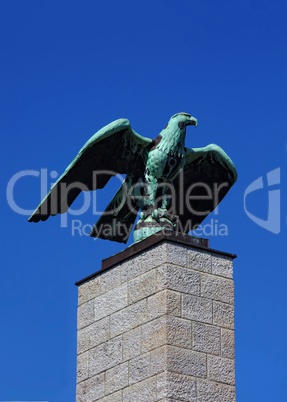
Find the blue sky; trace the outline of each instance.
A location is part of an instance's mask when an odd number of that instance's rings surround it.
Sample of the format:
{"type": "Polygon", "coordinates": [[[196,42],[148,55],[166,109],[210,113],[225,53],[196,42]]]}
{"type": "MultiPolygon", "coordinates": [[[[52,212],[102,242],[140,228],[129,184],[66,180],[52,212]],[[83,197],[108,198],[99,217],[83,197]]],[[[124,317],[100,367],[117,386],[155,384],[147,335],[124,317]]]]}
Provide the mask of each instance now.
{"type": "MultiPolygon", "coordinates": [[[[72,231],[72,215],[67,216],[67,227],[63,228],[59,216],[37,224],[28,224],[27,217],[16,209],[33,210],[40,200],[40,182],[46,182],[42,172],[47,172],[47,185],[63,171],[89,137],[104,125],[120,117],[127,117],[136,131],[145,136],[154,138],[174,113],[185,110],[198,118],[198,128],[189,127],[186,143],[187,147],[200,147],[212,143],[219,144],[230,156],[238,168],[239,180],[219,207],[219,215],[211,215],[204,224],[225,224],[228,228],[228,236],[209,235],[211,247],[238,254],[235,264],[236,379],[238,402],[282,402],[287,400],[286,363],[287,359],[286,234],[286,212],[287,40],[286,28],[287,4],[285,0],[197,1],[148,0],[138,3],[130,1],[60,1],[9,0],[0,3],[1,70],[0,79],[0,128],[2,143],[2,212],[0,308],[1,323],[0,350],[0,400],[46,400],[52,402],[66,402],[75,400],[77,289],[74,282],[98,270],[102,259],[123,249],[123,245],[96,240],[72,231]],[[263,188],[246,194],[246,207],[251,219],[244,210],[244,194],[249,185],[262,177],[263,188]],[[12,200],[5,195],[13,177],[22,171],[30,171],[15,182],[12,200]],[[275,184],[268,189],[267,173],[274,171],[275,184]],[[254,222],[254,217],[267,221],[267,229],[254,222]]],[[[96,194],[100,206],[105,206],[118,183],[112,183],[104,190],[96,194]]],[[[81,217],[84,226],[94,223],[97,218],[89,211],[81,217]]]]}

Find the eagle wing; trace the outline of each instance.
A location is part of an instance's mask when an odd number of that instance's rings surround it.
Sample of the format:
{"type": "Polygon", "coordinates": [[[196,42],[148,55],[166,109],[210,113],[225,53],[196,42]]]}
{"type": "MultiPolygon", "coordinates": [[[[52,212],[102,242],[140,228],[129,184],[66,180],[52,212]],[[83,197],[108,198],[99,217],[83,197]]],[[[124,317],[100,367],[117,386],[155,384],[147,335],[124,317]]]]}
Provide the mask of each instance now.
{"type": "Polygon", "coordinates": [[[81,191],[100,189],[106,185],[110,178],[120,173],[123,174],[142,175],[146,160],[146,156],[153,143],[153,140],[141,136],[132,129],[128,119],[119,119],[104,127],[92,136],[81,149],[75,158],[66,169],[30,217],[29,222],[45,221],[49,216],[66,212],[81,191]],[[95,176],[94,172],[99,172],[95,176]]]}
{"type": "Polygon", "coordinates": [[[139,209],[139,207],[131,196],[132,192],[131,189],[134,184],[132,176],[127,176],[125,180],[109,204],[104,212],[94,226],[90,234],[92,237],[96,237],[117,242],[126,243],[130,234],[139,209]]]}
{"type": "Polygon", "coordinates": [[[202,148],[186,149],[186,162],[184,167],[174,181],[175,197],[175,205],[173,205],[174,211],[179,217],[180,231],[187,232],[194,229],[204,220],[207,215],[213,211],[225,196],[237,179],[237,173],[234,163],[222,149],[214,143],[202,148]]]}

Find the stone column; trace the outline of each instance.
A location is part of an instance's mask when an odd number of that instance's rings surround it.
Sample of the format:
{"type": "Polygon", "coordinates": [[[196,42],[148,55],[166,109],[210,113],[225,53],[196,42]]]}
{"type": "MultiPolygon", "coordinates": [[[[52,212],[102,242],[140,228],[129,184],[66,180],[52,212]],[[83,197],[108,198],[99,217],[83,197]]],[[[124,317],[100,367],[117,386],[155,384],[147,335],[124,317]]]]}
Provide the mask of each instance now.
{"type": "Polygon", "coordinates": [[[77,282],[79,289],[78,326],[77,387],[77,402],[169,402],[185,401],[192,402],[235,402],[234,349],[234,291],[232,275],[234,255],[210,249],[206,240],[184,235],[170,236],[157,234],[102,262],[102,269],[89,277],[77,282]]]}

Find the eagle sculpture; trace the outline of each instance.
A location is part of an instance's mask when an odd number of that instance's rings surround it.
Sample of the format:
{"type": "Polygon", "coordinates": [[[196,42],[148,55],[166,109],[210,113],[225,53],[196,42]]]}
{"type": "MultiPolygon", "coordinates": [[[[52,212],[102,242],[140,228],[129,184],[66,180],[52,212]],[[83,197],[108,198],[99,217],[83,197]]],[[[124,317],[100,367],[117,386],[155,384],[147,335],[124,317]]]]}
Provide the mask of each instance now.
{"type": "Polygon", "coordinates": [[[81,192],[103,188],[111,178],[118,174],[126,174],[125,180],[91,231],[90,236],[126,243],[139,211],[140,216],[134,231],[134,240],[139,241],[161,230],[168,229],[186,233],[198,226],[208,214],[214,210],[235,182],[237,178],[236,168],[231,160],[219,146],[212,144],[202,148],[185,148],[186,127],[190,125],[197,126],[197,120],[188,113],[177,113],[171,117],[167,125],[154,140],[141,136],[134,131],[128,119],[119,119],[105,126],[89,139],[30,217],[29,222],[45,221],[49,216],[65,213],[81,192]]]}

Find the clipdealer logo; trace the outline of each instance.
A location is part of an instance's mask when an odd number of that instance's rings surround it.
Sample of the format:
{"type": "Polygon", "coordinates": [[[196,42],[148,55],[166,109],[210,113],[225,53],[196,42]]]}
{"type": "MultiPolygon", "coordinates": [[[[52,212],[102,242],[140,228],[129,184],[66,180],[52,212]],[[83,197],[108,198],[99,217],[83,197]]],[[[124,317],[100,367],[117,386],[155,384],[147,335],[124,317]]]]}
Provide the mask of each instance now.
{"type": "Polygon", "coordinates": [[[279,167],[267,173],[266,177],[267,179],[267,186],[264,186],[264,181],[262,176],[253,181],[246,189],[244,195],[244,209],[247,216],[255,223],[261,227],[275,234],[279,234],[281,229],[280,225],[281,215],[281,192],[278,186],[280,183],[280,178],[281,172],[279,167]],[[259,190],[265,190],[265,198],[267,194],[268,203],[267,219],[263,219],[255,215],[248,211],[246,204],[247,197],[251,194],[259,190]]]}
{"type": "MultiPolygon", "coordinates": [[[[243,199],[243,206],[246,214],[255,224],[268,231],[274,234],[279,234],[281,230],[281,191],[279,187],[281,183],[281,169],[279,167],[257,178],[249,185],[244,192],[243,199]],[[266,219],[251,212],[247,206],[247,201],[249,197],[257,191],[261,191],[262,203],[260,200],[260,207],[264,202],[264,196],[268,203],[266,219]]],[[[54,183],[49,184],[49,179],[56,179],[59,174],[55,171],[48,172],[48,169],[41,169],[40,171],[34,170],[26,170],[18,172],[12,176],[7,185],[6,192],[7,201],[11,209],[17,214],[28,216],[33,212],[33,209],[24,209],[16,202],[14,191],[19,181],[31,176],[40,179],[40,191],[41,199],[43,199],[51,187],[54,183]]],[[[81,216],[92,205],[93,214],[98,216],[104,213],[104,211],[99,210],[97,206],[97,192],[89,192],[83,191],[83,205],[77,209],[73,209],[70,207],[68,213],[60,215],[60,219],[61,227],[68,228],[68,216],[81,216]]],[[[228,235],[227,226],[215,219],[211,221],[212,226],[212,230],[208,229],[210,233],[205,233],[204,225],[200,226],[201,234],[214,236],[223,235],[228,235]]],[[[82,221],[74,218],[71,223],[72,227],[72,234],[86,235],[92,226],[87,224],[84,226],[82,221]]],[[[114,176],[121,184],[124,182],[124,177],[115,173],[114,176]]],[[[218,207],[214,211],[216,217],[218,214],[218,207]]],[[[220,187],[212,190],[222,191],[220,187]]]]}

